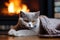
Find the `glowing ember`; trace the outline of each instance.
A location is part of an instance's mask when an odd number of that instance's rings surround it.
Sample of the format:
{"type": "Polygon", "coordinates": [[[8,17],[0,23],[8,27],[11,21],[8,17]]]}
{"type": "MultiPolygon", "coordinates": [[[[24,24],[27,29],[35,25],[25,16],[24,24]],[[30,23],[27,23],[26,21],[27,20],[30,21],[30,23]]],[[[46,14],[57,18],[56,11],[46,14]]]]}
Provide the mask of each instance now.
{"type": "Polygon", "coordinates": [[[27,7],[27,5],[21,3],[22,0],[9,0],[9,3],[5,3],[5,4],[8,8],[9,15],[10,14],[16,14],[20,13],[20,11],[30,12],[28,11],[30,11],[27,7]]]}

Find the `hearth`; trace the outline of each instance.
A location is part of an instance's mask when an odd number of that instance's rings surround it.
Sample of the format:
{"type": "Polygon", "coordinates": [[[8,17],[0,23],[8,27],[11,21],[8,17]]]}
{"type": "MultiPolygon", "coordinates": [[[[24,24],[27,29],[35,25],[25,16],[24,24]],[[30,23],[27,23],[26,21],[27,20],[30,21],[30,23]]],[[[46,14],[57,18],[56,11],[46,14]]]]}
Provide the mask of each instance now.
{"type": "Polygon", "coordinates": [[[35,11],[39,11],[39,0],[0,0],[0,6],[1,4],[0,9],[0,29],[5,30],[9,29],[11,25],[16,25],[18,21],[20,11],[31,12],[35,11]]]}

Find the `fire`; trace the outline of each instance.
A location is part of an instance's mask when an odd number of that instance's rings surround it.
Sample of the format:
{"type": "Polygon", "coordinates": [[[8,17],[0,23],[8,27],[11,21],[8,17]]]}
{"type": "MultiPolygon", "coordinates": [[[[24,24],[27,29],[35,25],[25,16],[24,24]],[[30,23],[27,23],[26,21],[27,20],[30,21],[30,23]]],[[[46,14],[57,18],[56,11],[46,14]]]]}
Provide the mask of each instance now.
{"type": "Polygon", "coordinates": [[[8,7],[9,14],[10,13],[14,13],[15,12],[14,9],[14,3],[13,5],[12,1],[8,7]]]}
{"type": "Polygon", "coordinates": [[[31,10],[27,9],[27,6],[25,5],[23,5],[21,11],[29,12],[31,10]]]}
{"type": "Polygon", "coordinates": [[[19,11],[29,12],[30,11],[27,6],[27,5],[20,3],[23,1],[21,0],[9,0],[9,3],[5,3],[5,4],[8,8],[9,15],[10,14],[19,14],[21,12],[19,11]]]}

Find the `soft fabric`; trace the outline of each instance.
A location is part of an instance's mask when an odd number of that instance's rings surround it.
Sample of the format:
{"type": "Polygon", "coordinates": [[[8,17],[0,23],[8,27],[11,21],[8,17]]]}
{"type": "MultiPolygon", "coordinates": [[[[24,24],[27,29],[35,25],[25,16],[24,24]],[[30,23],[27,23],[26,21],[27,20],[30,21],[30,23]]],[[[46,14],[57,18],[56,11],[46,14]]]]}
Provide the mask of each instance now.
{"type": "Polygon", "coordinates": [[[60,30],[57,30],[58,27],[60,28],[60,26],[58,26],[60,24],[60,19],[50,18],[49,18],[45,16],[40,16],[40,19],[42,23],[43,27],[48,33],[50,35],[55,34],[59,34],[60,32],[60,30]]]}

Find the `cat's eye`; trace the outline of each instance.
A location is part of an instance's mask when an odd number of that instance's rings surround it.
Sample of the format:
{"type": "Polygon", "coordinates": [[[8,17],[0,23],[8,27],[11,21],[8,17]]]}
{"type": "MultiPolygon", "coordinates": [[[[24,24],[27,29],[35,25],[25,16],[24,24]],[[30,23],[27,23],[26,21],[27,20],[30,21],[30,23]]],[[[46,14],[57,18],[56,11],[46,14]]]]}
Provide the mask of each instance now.
{"type": "Polygon", "coordinates": [[[26,22],[30,22],[28,20],[24,20],[26,22]]]}

